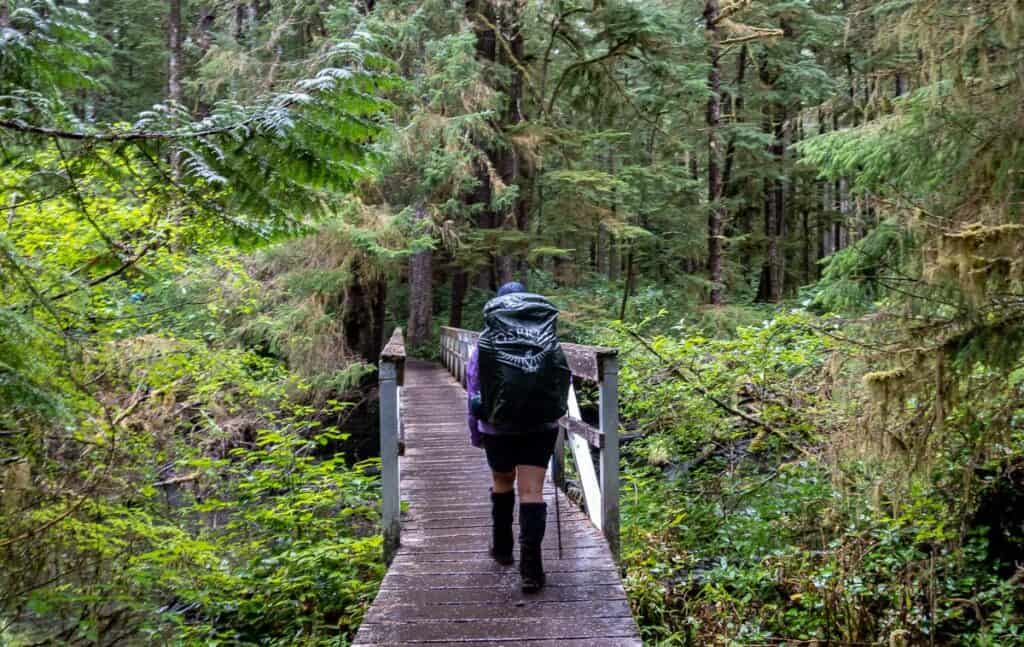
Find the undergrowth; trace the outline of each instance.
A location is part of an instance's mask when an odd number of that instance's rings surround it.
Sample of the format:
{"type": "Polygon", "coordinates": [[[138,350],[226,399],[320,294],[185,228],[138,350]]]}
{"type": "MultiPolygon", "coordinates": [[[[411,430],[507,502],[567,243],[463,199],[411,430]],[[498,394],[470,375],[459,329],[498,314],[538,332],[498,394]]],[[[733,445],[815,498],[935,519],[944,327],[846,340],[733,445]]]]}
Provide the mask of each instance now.
{"type": "MultiPolygon", "coordinates": [[[[909,433],[927,406],[922,400],[892,398],[885,419],[860,378],[871,368],[870,353],[853,341],[868,341],[855,323],[803,312],[749,310],[728,334],[720,333],[721,313],[710,322],[698,313],[678,323],[661,311],[632,325],[573,322],[588,341],[620,348],[621,355],[620,393],[623,425],[622,556],[626,588],[647,644],[672,645],[880,644],[885,645],[1024,645],[1024,598],[1020,560],[1024,541],[1019,515],[1024,508],[1024,399],[1019,378],[983,396],[961,401],[946,413],[944,433],[932,435],[923,453],[891,439],[909,433]],[[1009,402],[1014,413],[1002,417],[1009,402]]],[[[978,368],[972,380],[985,381],[985,371],[978,368]]]]}

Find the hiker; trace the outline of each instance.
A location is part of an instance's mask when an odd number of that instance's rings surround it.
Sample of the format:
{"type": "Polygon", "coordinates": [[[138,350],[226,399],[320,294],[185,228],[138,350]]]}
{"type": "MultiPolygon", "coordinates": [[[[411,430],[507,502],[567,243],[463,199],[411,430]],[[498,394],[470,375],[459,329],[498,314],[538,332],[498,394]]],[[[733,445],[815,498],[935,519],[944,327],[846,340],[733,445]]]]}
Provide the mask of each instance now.
{"type": "Polygon", "coordinates": [[[490,554],[501,565],[513,564],[513,516],[516,488],[519,494],[520,558],[521,589],[526,593],[538,592],[545,584],[541,547],[546,528],[547,506],[542,495],[546,470],[552,456],[558,433],[558,419],[566,413],[570,373],[565,356],[558,342],[556,328],[558,310],[543,297],[527,292],[521,283],[511,282],[501,286],[496,297],[484,306],[485,327],[476,346],[470,353],[467,369],[468,420],[471,444],[484,448],[493,479],[491,494],[493,524],[490,554]]]}

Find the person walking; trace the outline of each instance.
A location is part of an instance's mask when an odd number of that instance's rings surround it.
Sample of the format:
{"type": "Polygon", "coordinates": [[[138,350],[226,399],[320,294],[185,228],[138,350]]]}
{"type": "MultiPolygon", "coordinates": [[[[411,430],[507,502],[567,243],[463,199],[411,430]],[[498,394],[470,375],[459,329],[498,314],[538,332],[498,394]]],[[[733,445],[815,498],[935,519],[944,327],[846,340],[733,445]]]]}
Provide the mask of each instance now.
{"type": "Polygon", "coordinates": [[[558,419],[566,413],[570,371],[557,337],[557,308],[541,296],[527,292],[521,283],[504,284],[484,308],[485,327],[476,347],[471,350],[467,365],[468,422],[471,444],[484,449],[492,475],[492,531],[490,554],[500,565],[513,565],[513,519],[516,489],[519,495],[521,589],[526,593],[535,593],[545,585],[541,546],[546,530],[547,508],[543,495],[544,480],[558,435],[558,419]]]}

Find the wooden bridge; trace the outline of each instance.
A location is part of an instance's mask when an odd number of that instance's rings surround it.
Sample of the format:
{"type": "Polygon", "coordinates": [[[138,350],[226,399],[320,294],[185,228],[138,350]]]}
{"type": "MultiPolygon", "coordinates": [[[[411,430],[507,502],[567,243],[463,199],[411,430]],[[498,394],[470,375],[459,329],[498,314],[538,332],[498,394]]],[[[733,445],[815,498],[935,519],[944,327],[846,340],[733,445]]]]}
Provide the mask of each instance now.
{"type": "Polygon", "coordinates": [[[470,445],[466,423],[465,366],[478,333],[444,327],[441,339],[443,365],[406,359],[401,331],[397,329],[381,355],[379,376],[383,496],[382,517],[385,556],[391,567],[355,638],[354,645],[401,645],[414,644],[494,646],[500,645],[617,647],[641,645],[616,565],[619,532],[618,483],[617,356],[612,349],[563,344],[576,384],[582,379],[600,385],[599,428],[583,423],[573,389],[570,393],[570,414],[564,419],[546,491],[549,515],[543,549],[547,586],[539,593],[527,595],[519,590],[518,563],[502,567],[488,556],[491,523],[489,494],[490,474],[483,451],[470,445]],[[575,478],[583,494],[583,510],[561,495],[566,481],[565,454],[571,455],[575,478]],[[599,467],[594,466],[593,453],[599,453],[599,467]],[[560,491],[556,507],[556,483],[560,491]]]}

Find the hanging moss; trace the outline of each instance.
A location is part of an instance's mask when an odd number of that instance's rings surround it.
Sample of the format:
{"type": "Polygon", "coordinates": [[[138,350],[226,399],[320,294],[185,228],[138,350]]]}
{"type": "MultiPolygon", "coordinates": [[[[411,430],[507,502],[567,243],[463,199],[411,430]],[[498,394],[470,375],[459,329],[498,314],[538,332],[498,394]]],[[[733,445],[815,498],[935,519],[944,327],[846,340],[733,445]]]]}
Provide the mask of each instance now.
{"type": "Polygon", "coordinates": [[[980,306],[988,292],[1024,278],[1024,225],[1013,223],[987,225],[979,222],[970,224],[957,231],[943,234],[934,260],[936,269],[932,277],[949,277],[958,282],[971,305],[980,306]]]}

